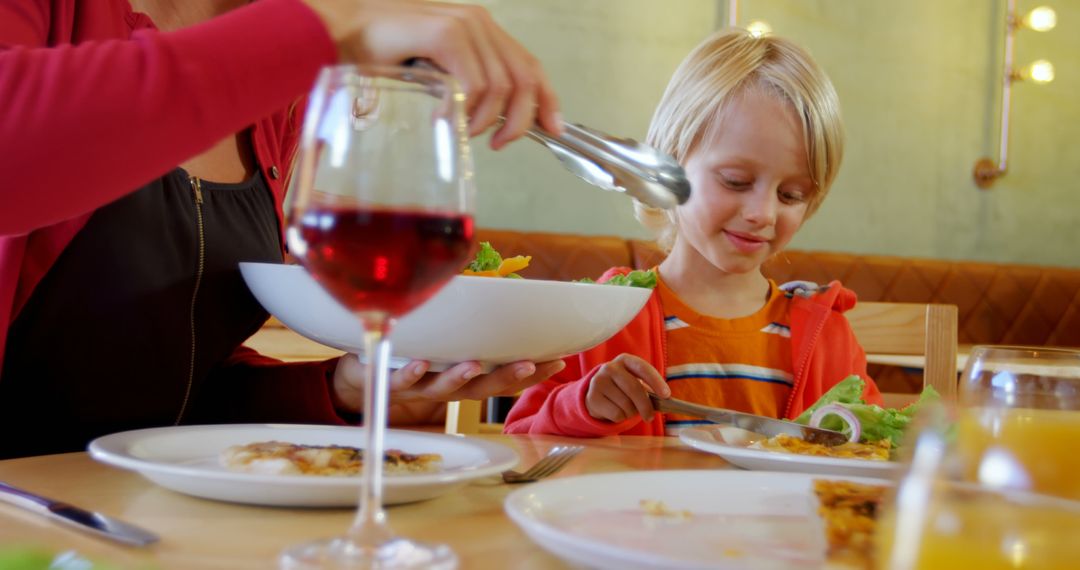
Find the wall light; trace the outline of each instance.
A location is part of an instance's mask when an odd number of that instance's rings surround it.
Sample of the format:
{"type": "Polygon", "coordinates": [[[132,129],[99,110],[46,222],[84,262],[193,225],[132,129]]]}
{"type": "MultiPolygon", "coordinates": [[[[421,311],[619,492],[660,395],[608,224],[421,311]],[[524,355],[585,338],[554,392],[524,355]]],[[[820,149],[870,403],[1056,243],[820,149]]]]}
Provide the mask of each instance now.
{"type": "Polygon", "coordinates": [[[1048,60],[1037,60],[1022,68],[1014,68],[1014,46],[1016,33],[1021,27],[1042,32],[1054,28],[1056,24],[1056,14],[1052,8],[1045,6],[1038,7],[1030,11],[1022,19],[1017,17],[1016,0],[1008,0],[1005,31],[1005,52],[1002,77],[1001,114],[999,142],[999,156],[997,162],[988,157],[980,158],[974,166],[973,175],[977,187],[984,189],[990,188],[998,178],[1004,176],[1007,170],[1009,123],[1011,102],[1011,87],[1015,81],[1028,80],[1040,84],[1048,83],[1054,79],[1054,67],[1048,60]]]}
{"type": "Polygon", "coordinates": [[[1033,62],[1026,68],[1021,71],[1021,77],[1032,81],[1036,83],[1043,84],[1053,81],[1054,77],[1054,68],[1052,63],[1047,60],[1040,59],[1033,62]]]}
{"type": "Polygon", "coordinates": [[[747,24],[746,28],[753,37],[761,37],[772,33],[772,28],[768,23],[762,20],[754,20],[747,24]]]}
{"type": "Polygon", "coordinates": [[[1034,31],[1043,32],[1053,29],[1056,25],[1056,13],[1051,7],[1045,6],[1041,6],[1032,10],[1022,18],[1022,25],[1034,31]]]}

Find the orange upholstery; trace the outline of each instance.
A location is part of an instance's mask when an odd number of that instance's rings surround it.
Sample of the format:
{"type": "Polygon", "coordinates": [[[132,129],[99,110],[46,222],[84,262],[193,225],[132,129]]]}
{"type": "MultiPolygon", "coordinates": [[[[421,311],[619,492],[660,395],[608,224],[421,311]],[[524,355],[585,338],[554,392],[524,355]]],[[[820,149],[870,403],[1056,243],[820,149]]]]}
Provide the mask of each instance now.
{"type": "MultiPolygon", "coordinates": [[[[959,344],[1007,344],[1080,346],[1080,268],[1069,268],[810,251],[793,250],[782,253],[764,265],[765,274],[781,283],[798,279],[823,283],[837,279],[856,292],[862,301],[899,302],[957,305],[959,312],[959,344]]],[[[664,256],[651,242],[606,236],[588,236],[486,229],[478,231],[479,239],[488,241],[504,255],[533,255],[532,265],[521,274],[527,278],[566,280],[598,276],[610,266],[621,265],[639,268],[654,267],[664,256]]],[[[921,377],[879,369],[869,371],[879,382],[883,391],[904,392],[921,385],[921,377]]]]}

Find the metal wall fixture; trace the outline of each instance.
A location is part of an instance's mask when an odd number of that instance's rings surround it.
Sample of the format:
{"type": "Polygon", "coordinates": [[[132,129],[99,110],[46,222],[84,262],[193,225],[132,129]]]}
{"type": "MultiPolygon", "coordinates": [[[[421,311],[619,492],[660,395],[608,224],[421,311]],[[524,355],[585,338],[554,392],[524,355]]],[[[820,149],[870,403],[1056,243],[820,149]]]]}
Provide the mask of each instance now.
{"type": "Polygon", "coordinates": [[[1001,111],[998,161],[985,156],[977,161],[973,170],[973,176],[977,187],[984,190],[990,188],[998,179],[1006,174],[1008,163],[1008,145],[1010,121],[1011,93],[1013,83],[1022,80],[1030,80],[1036,83],[1048,83],[1054,79],[1053,65],[1048,60],[1037,60],[1022,68],[1015,67],[1014,62],[1015,36],[1020,29],[1025,28],[1040,32],[1048,31],[1056,25],[1056,14],[1052,8],[1045,6],[1035,8],[1022,17],[1018,17],[1016,9],[1016,0],[1008,0],[1007,7],[1005,33],[1005,48],[1002,77],[1001,111]]]}
{"type": "MultiPolygon", "coordinates": [[[[772,28],[765,20],[752,20],[743,27],[755,37],[760,37],[772,33],[772,28]]],[[[738,0],[727,0],[726,7],[727,9],[726,22],[727,27],[734,27],[738,26],[738,0]]]]}

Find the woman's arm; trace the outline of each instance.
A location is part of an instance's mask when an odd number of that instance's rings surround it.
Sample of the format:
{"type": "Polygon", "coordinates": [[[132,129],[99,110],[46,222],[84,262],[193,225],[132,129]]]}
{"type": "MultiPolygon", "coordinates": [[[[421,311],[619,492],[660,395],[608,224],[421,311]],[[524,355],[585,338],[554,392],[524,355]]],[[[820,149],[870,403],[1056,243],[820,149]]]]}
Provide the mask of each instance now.
{"type": "Polygon", "coordinates": [[[46,47],[48,28],[48,3],[0,0],[0,97],[4,110],[0,120],[0,171],[5,173],[0,214],[0,234],[22,233],[91,211],[137,188],[220,139],[285,106],[310,87],[320,66],[335,61],[337,50],[317,15],[298,0],[262,0],[199,25],[169,33],[138,31],[128,40],[91,41],[75,46],[46,47]]]}

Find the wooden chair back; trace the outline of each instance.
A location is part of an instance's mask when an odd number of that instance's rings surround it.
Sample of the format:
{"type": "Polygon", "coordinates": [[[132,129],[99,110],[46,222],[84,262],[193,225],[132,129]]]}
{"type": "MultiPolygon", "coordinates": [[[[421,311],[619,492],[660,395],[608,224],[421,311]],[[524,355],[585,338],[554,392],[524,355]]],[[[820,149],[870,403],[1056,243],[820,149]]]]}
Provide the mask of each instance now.
{"type": "MultiPolygon", "coordinates": [[[[860,344],[867,354],[922,356],[925,361],[923,368],[923,386],[933,386],[947,402],[955,400],[957,392],[958,309],[955,305],[877,302],[861,302],[845,314],[860,344]]],[[[908,403],[916,398],[918,394],[884,394],[886,406],[894,407],[908,403]]]]}

